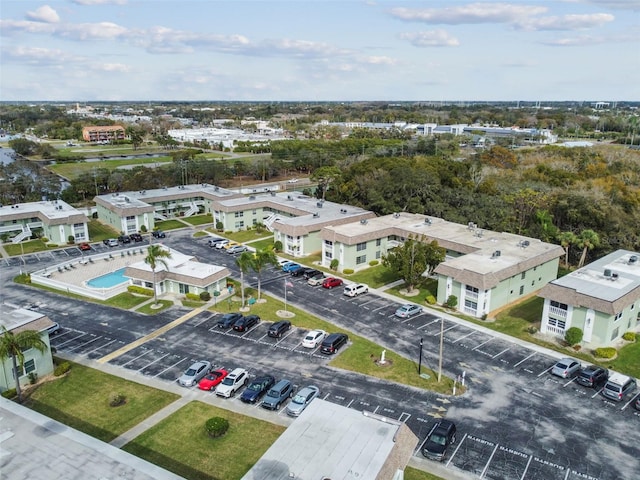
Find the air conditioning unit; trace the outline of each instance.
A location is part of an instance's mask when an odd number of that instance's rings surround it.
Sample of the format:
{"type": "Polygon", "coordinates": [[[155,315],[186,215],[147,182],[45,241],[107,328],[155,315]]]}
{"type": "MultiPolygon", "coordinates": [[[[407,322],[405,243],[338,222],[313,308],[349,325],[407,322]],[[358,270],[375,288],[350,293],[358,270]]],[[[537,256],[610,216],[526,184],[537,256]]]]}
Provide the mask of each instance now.
{"type": "Polygon", "coordinates": [[[432,220],[430,218],[426,217],[424,221],[424,222],[426,225],[430,225],[432,224],[432,220]]]}
{"type": "Polygon", "coordinates": [[[611,275],[610,279],[613,281],[615,281],[619,278],[619,274],[615,272],[612,272],[611,275]]]}
{"type": "Polygon", "coordinates": [[[272,197],[275,197],[276,196],[276,192],[272,191],[270,193],[272,197]]]}
{"type": "Polygon", "coordinates": [[[317,202],[317,206],[318,208],[322,208],[323,204],[322,202],[317,202]]]}
{"type": "Polygon", "coordinates": [[[256,200],[256,197],[254,195],[250,195],[252,196],[249,196],[249,200],[256,200]]]}
{"type": "Polygon", "coordinates": [[[493,259],[501,256],[501,251],[499,250],[495,250],[497,251],[494,251],[491,258],[493,259]]]}
{"type": "Polygon", "coordinates": [[[400,216],[400,214],[396,212],[396,213],[393,214],[393,218],[399,218],[400,216]]]}
{"type": "Polygon", "coordinates": [[[345,214],[347,213],[347,209],[343,208],[341,208],[340,211],[340,213],[345,214]]]}
{"type": "Polygon", "coordinates": [[[288,194],[287,199],[291,201],[293,200],[293,196],[289,195],[288,194]]]}
{"type": "Polygon", "coordinates": [[[638,258],[636,255],[631,255],[628,262],[630,264],[635,264],[637,262],[638,258]]]}
{"type": "Polygon", "coordinates": [[[613,272],[609,269],[605,269],[603,273],[604,277],[608,278],[611,277],[612,273],[613,272]]]}
{"type": "Polygon", "coordinates": [[[360,222],[363,226],[364,225],[368,223],[368,220],[366,219],[362,219],[361,218],[360,222]]]}
{"type": "Polygon", "coordinates": [[[320,216],[318,212],[314,212],[316,213],[313,213],[313,217],[316,218],[318,218],[320,216]]]}

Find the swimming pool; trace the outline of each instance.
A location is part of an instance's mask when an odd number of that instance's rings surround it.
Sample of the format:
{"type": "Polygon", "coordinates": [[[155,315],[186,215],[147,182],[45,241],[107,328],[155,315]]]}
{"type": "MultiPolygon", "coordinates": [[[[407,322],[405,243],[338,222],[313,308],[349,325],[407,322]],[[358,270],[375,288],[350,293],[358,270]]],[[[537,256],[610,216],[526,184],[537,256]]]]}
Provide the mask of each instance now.
{"type": "Polygon", "coordinates": [[[91,279],[87,281],[87,286],[95,288],[110,288],[120,284],[128,281],[128,278],[123,276],[125,269],[124,267],[113,272],[91,279]]]}

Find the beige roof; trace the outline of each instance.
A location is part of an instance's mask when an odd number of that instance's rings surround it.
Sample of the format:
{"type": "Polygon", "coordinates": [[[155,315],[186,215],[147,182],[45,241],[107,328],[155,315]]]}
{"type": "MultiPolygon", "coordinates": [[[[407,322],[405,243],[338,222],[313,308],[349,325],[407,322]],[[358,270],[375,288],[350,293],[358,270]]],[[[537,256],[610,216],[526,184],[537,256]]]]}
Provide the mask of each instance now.
{"type": "Polygon", "coordinates": [[[50,201],[31,202],[0,206],[0,221],[5,222],[11,222],[14,220],[23,220],[35,217],[47,225],[63,225],[75,223],[88,223],[88,218],[84,213],[61,200],[50,201]]]}
{"type": "Polygon", "coordinates": [[[18,307],[10,304],[2,303],[0,306],[0,325],[4,326],[9,331],[16,333],[28,330],[42,331],[53,325],[53,321],[49,317],[42,313],[28,309],[18,307]]]}

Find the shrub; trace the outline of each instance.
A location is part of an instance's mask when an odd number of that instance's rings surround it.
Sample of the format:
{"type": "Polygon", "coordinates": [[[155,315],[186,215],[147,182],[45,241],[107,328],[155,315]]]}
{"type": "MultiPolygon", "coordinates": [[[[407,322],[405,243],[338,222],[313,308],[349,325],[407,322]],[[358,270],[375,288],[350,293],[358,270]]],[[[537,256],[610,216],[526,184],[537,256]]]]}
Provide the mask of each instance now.
{"type": "Polygon", "coordinates": [[[596,348],[594,351],[594,355],[599,358],[611,359],[612,358],[616,355],[617,351],[614,347],[599,347],[601,348],[596,348]]]}
{"type": "Polygon", "coordinates": [[[274,242],[273,250],[276,252],[281,252],[282,250],[283,245],[281,241],[280,242],[279,240],[274,242]]]}
{"type": "Polygon", "coordinates": [[[354,273],[354,270],[352,269],[344,269],[343,272],[345,275],[349,275],[354,273]]]}
{"type": "Polygon", "coordinates": [[[538,332],[538,331],[537,327],[533,326],[531,326],[526,329],[526,331],[530,334],[534,334],[538,332]]]}
{"type": "Polygon", "coordinates": [[[46,244],[48,241],[49,243],[49,239],[46,237],[41,237],[41,241],[46,244]]]}
{"type": "Polygon", "coordinates": [[[339,264],[339,260],[337,259],[332,259],[331,263],[330,264],[330,269],[335,271],[336,270],[337,270],[339,264]]]}
{"type": "Polygon", "coordinates": [[[625,332],[622,337],[625,341],[635,342],[636,340],[636,333],[631,331],[627,331],[629,332],[625,332]]]}
{"type": "Polygon", "coordinates": [[[229,426],[229,422],[225,418],[219,417],[212,417],[206,421],[205,428],[208,435],[212,438],[216,438],[221,436],[225,434],[228,430],[229,426]]]}
{"type": "Polygon", "coordinates": [[[145,233],[147,232],[147,228],[146,225],[141,225],[140,230],[141,233],[145,233]]]}
{"type": "Polygon", "coordinates": [[[199,295],[200,300],[206,302],[210,300],[211,298],[211,294],[207,291],[202,291],[199,295]]]}
{"type": "Polygon", "coordinates": [[[371,260],[370,262],[369,260],[369,265],[373,267],[374,266],[378,265],[379,263],[379,261],[377,260],[371,260]]]}
{"type": "Polygon", "coordinates": [[[217,221],[215,225],[216,230],[220,232],[222,232],[224,230],[224,226],[223,222],[219,221],[217,221]]]}
{"type": "Polygon", "coordinates": [[[6,390],[1,393],[2,397],[9,399],[11,399],[17,396],[17,392],[15,388],[11,388],[13,389],[8,389],[6,390]]]}
{"type": "Polygon", "coordinates": [[[567,343],[571,346],[578,344],[582,341],[583,337],[583,332],[580,328],[576,327],[571,327],[565,332],[565,336],[564,338],[567,343]]]}
{"type": "Polygon", "coordinates": [[[54,376],[60,376],[65,374],[70,370],[71,366],[72,365],[68,362],[63,362],[55,367],[54,372],[54,376]]]}
{"type": "Polygon", "coordinates": [[[445,303],[445,306],[452,309],[456,307],[458,303],[458,300],[456,296],[454,295],[450,295],[447,299],[445,303]]]}
{"type": "Polygon", "coordinates": [[[126,397],[124,394],[120,393],[112,393],[109,397],[109,405],[112,407],[116,407],[122,405],[127,402],[126,401],[126,397]]]}
{"type": "Polygon", "coordinates": [[[137,294],[147,296],[153,296],[153,290],[148,288],[143,287],[136,285],[131,285],[127,287],[128,292],[135,294],[137,294]]]}
{"type": "Polygon", "coordinates": [[[69,235],[68,238],[68,244],[70,244],[70,245],[75,243],[75,239],[74,235],[69,235]]]}
{"type": "Polygon", "coordinates": [[[58,246],[58,244],[52,243],[47,243],[46,246],[48,248],[57,248],[58,246]]]}
{"type": "Polygon", "coordinates": [[[426,298],[426,302],[428,305],[432,305],[436,304],[437,300],[436,299],[433,295],[428,295],[426,298]]]}
{"type": "Polygon", "coordinates": [[[200,301],[200,295],[193,293],[190,292],[185,294],[186,298],[193,301],[200,301]]]}
{"type": "Polygon", "coordinates": [[[36,372],[34,371],[33,371],[28,374],[28,378],[31,385],[34,385],[37,381],[38,376],[36,372]]]}

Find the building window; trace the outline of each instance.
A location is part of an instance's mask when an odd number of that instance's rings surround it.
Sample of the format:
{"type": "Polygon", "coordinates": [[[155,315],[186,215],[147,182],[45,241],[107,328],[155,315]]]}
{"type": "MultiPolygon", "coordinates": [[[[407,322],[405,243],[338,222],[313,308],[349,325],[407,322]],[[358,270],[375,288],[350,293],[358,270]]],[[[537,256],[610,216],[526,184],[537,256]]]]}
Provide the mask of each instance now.
{"type": "Polygon", "coordinates": [[[243,217],[244,212],[242,211],[238,212],[235,212],[234,217],[235,215],[235,218],[243,217]]]}
{"type": "Polygon", "coordinates": [[[257,210],[254,209],[252,212],[254,216],[257,214],[257,210]]]}
{"type": "Polygon", "coordinates": [[[634,310],[635,306],[635,302],[634,304],[631,304],[630,309],[630,310],[634,310]]]}
{"type": "Polygon", "coordinates": [[[181,294],[185,294],[189,293],[189,285],[180,283],[179,286],[179,290],[181,294]]]}
{"type": "Polygon", "coordinates": [[[614,322],[615,322],[619,321],[622,317],[622,312],[618,313],[617,313],[614,318],[614,322]]]}
{"type": "Polygon", "coordinates": [[[366,250],[366,242],[361,242],[356,245],[356,250],[358,251],[362,251],[366,250]]]}
{"type": "Polygon", "coordinates": [[[366,263],[366,255],[364,255],[356,257],[356,264],[359,265],[365,263],[366,263]]]}
{"type": "Polygon", "coordinates": [[[332,256],[332,252],[330,251],[326,251],[325,254],[325,258],[329,259],[329,260],[333,258],[332,256]]]}
{"type": "Polygon", "coordinates": [[[30,360],[24,362],[24,374],[27,375],[32,372],[36,370],[35,360],[34,359],[30,359],[30,360]]]}
{"type": "Polygon", "coordinates": [[[465,288],[467,291],[472,292],[477,294],[479,291],[477,287],[469,286],[471,285],[466,285],[465,288]]]}
{"type": "Polygon", "coordinates": [[[523,279],[524,281],[526,274],[526,272],[522,272],[521,275],[521,279],[523,279]]]}
{"type": "Polygon", "coordinates": [[[376,240],[376,245],[377,247],[381,246],[381,240],[380,238],[376,240]]]}
{"type": "Polygon", "coordinates": [[[375,257],[376,259],[380,259],[381,257],[381,251],[377,251],[375,255],[375,257]]]}
{"type": "Polygon", "coordinates": [[[468,310],[472,311],[469,313],[475,313],[477,310],[477,302],[476,302],[471,299],[465,299],[465,310],[470,311],[468,310]]]}
{"type": "Polygon", "coordinates": [[[253,220],[253,224],[254,226],[257,225],[258,221],[257,223],[257,219],[254,218],[253,220]]]}
{"type": "Polygon", "coordinates": [[[324,243],[326,247],[331,247],[333,246],[333,242],[328,240],[325,240],[324,243]]]}
{"type": "Polygon", "coordinates": [[[519,291],[519,295],[523,295],[524,291],[524,286],[521,286],[519,291]]]}
{"type": "Polygon", "coordinates": [[[244,221],[238,221],[240,222],[235,222],[235,228],[238,229],[244,228],[244,221]]]}
{"type": "Polygon", "coordinates": [[[613,331],[611,337],[611,339],[612,341],[618,337],[619,333],[619,327],[616,327],[613,331]]]}
{"type": "Polygon", "coordinates": [[[564,320],[549,317],[547,323],[550,326],[558,328],[562,330],[565,330],[566,325],[566,321],[564,320]]]}
{"type": "Polygon", "coordinates": [[[564,310],[568,310],[568,305],[563,303],[561,303],[553,300],[551,301],[550,302],[550,306],[564,310]]]}

